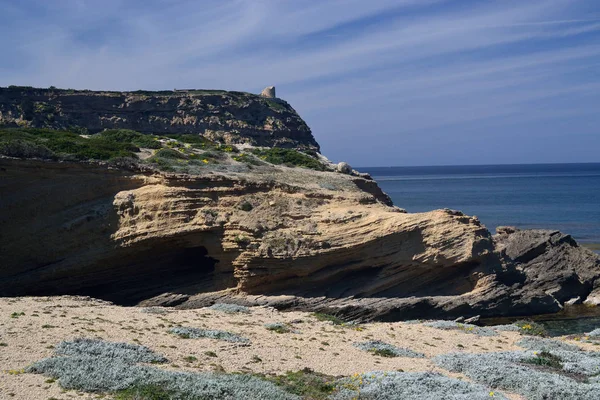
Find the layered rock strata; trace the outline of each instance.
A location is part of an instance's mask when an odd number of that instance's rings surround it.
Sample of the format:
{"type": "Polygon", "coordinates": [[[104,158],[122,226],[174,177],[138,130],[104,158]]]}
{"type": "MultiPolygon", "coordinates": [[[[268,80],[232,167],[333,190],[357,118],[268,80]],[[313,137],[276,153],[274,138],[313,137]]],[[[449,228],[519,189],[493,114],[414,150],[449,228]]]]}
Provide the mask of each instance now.
{"type": "Polygon", "coordinates": [[[598,282],[600,262],[594,253],[578,246],[571,237],[558,232],[504,230],[494,237],[477,219],[449,209],[408,215],[394,206],[374,182],[352,175],[267,165],[253,168],[250,172],[210,172],[196,176],[112,169],[104,165],[2,158],[0,162],[0,218],[2,251],[0,255],[0,294],[4,296],[55,294],[86,294],[124,304],[156,304],[195,307],[219,301],[270,305],[283,309],[305,309],[331,312],[351,318],[388,320],[430,317],[520,315],[558,311],[568,300],[584,301],[598,282]]]}

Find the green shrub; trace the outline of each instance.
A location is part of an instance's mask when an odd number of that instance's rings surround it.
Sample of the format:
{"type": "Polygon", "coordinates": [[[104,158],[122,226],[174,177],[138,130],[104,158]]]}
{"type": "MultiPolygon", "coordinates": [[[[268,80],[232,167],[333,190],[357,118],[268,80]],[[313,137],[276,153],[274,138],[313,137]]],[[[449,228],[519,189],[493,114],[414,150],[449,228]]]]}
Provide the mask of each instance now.
{"type": "Polygon", "coordinates": [[[336,387],[335,382],[336,378],[324,374],[318,373],[309,368],[305,368],[302,370],[293,372],[288,370],[284,375],[270,376],[263,376],[263,378],[272,382],[286,390],[288,392],[300,396],[305,399],[318,400],[327,399],[329,395],[333,393],[336,387]]]}
{"type": "Polygon", "coordinates": [[[159,158],[170,159],[186,159],[189,157],[186,155],[176,150],[168,148],[162,148],[158,150],[155,153],[153,157],[159,158]]]}
{"type": "Polygon", "coordinates": [[[250,212],[253,208],[252,204],[247,201],[243,201],[239,206],[239,208],[243,211],[250,212]]]}
{"type": "Polygon", "coordinates": [[[264,162],[261,161],[254,156],[254,155],[246,153],[239,153],[239,154],[232,157],[233,160],[242,163],[244,163],[248,165],[264,165],[264,162]]]}
{"type": "Polygon", "coordinates": [[[43,155],[47,158],[56,158],[68,160],[107,160],[118,157],[135,157],[134,152],[138,150],[135,145],[106,140],[102,138],[86,138],[72,132],[45,129],[27,128],[13,128],[11,129],[0,129],[0,148],[15,151],[15,149],[20,150],[23,157],[43,155]],[[52,156],[45,149],[51,152],[52,156]]]}
{"type": "Polygon", "coordinates": [[[146,148],[159,149],[163,146],[161,144],[154,136],[142,134],[132,130],[120,129],[114,129],[110,130],[106,130],[98,134],[97,136],[108,141],[122,143],[130,143],[136,146],[146,148]]]}
{"type": "Polygon", "coordinates": [[[524,320],[520,320],[513,323],[518,327],[521,334],[536,336],[543,336],[541,337],[547,336],[547,332],[543,325],[536,323],[532,321],[524,320]]]}
{"type": "Polygon", "coordinates": [[[535,357],[523,359],[522,362],[546,367],[551,368],[562,370],[563,366],[561,357],[558,356],[546,351],[536,352],[535,357]]]}
{"type": "Polygon", "coordinates": [[[0,142],[0,154],[11,157],[22,158],[32,158],[51,159],[55,157],[54,153],[45,146],[40,144],[34,143],[18,139],[5,142],[0,142]]]}
{"type": "Polygon", "coordinates": [[[253,150],[253,153],[263,160],[272,164],[280,165],[281,164],[292,166],[302,167],[321,171],[325,170],[325,166],[321,162],[314,158],[293,149],[273,148],[269,149],[257,149],[253,150]]]}
{"type": "Polygon", "coordinates": [[[201,135],[197,134],[170,134],[165,137],[177,140],[177,141],[190,144],[193,147],[199,149],[207,149],[205,150],[217,148],[220,145],[216,143],[207,139],[201,135]]]}
{"type": "Polygon", "coordinates": [[[333,315],[325,313],[320,313],[316,312],[318,313],[313,313],[313,315],[317,320],[322,321],[327,321],[331,322],[335,325],[344,325],[345,321],[333,315]]]}
{"type": "Polygon", "coordinates": [[[264,325],[266,329],[280,334],[287,333],[291,332],[292,330],[287,324],[279,322],[275,322],[277,323],[268,323],[264,325]]]}
{"type": "Polygon", "coordinates": [[[235,146],[229,145],[225,145],[221,144],[216,147],[215,150],[230,153],[239,153],[239,151],[235,146]]]}
{"type": "Polygon", "coordinates": [[[282,112],[289,111],[284,104],[282,104],[281,100],[271,99],[265,99],[266,102],[270,108],[274,110],[279,112],[280,111],[282,112]]]}
{"type": "Polygon", "coordinates": [[[173,391],[168,391],[162,387],[158,385],[150,384],[152,385],[137,385],[127,389],[117,392],[115,396],[115,400],[172,400],[174,393],[173,391]]]}

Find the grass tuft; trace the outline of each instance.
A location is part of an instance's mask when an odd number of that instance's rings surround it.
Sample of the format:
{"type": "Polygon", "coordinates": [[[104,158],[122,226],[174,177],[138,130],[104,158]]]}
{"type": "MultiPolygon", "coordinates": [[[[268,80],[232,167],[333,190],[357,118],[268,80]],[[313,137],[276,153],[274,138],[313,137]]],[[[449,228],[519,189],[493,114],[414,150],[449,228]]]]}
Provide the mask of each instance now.
{"type": "Polygon", "coordinates": [[[317,320],[322,321],[330,322],[334,324],[335,325],[344,325],[345,321],[338,317],[331,314],[317,312],[312,314],[317,320]]]}

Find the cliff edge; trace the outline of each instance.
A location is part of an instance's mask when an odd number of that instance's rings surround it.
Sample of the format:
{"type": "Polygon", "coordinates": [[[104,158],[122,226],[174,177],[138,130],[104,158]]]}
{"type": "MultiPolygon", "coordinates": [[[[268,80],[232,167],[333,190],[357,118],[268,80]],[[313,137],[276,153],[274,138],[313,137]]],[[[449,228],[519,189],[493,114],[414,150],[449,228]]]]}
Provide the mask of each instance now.
{"type": "Polygon", "coordinates": [[[200,134],[209,139],[229,144],[247,143],[257,146],[295,148],[319,151],[319,146],[305,122],[286,101],[276,98],[268,98],[244,92],[213,90],[149,91],[121,92],[56,89],[44,89],[11,86],[7,88],[0,88],[0,126],[30,128],[44,128],[70,130],[88,133],[96,133],[106,129],[129,129],[146,134],[200,134]]]}
{"type": "MultiPolygon", "coordinates": [[[[319,145],[299,144],[300,149],[262,148],[221,144],[198,135],[145,135],[131,131],[107,130],[92,135],[30,128],[0,129],[0,244],[0,296],[77,294],[94,296],[122,304],[170,305],[185,308],[198,307],[221,301],[330,312],[359,320],[388,320],[469,316],[525,315],[559,311],[566,303],[585,301],[600,285],[600,260],[594,253],[578,246],[570,236],[555,231],[521,231],[506,227],[493,236],[477,219],[449,209],[411,215],[394,206],[373,180],[352,171],[342,172],[313,150],[319,145]]],[[[99,121],[98,115],[83,114],[81,120],[99,121]]]]}

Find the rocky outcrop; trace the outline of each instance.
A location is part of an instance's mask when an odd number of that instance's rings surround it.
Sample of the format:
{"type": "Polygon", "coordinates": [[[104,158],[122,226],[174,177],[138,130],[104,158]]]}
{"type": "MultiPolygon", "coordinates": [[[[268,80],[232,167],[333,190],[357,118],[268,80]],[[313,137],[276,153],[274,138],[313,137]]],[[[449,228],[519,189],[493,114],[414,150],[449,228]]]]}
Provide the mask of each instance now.
{"type": "Polygon", "coordinates": [[[582,302],[598,282],[600,264],[595,254],[578,246],[569,236],[550,231],[505,231],[493,237],[477,219],[449,209],[408,215],[394,206],[374,182],[356,176],[271,165],[257,166],[247,172],[213,171],[194,176],[142,171],[115,170],[103,165],[2,158],[0,162],[0,218],[2,250],[0,257],[0,295],[85,294],[125,304],[155,304],[195,307],[222,301],[271,305],[281,309],[306,309],[333,312],[350,318],[387,320],[433,317],[520,315],[556,311],[575,296],[582,302]]]}
{"type": "Polygon", "coordinates": [[[348,163],[344,162],[341,162],[336,165],[336,171],[340,173],[347,174],[348,174],[352,173],[352,169],[350,165],[348,163]]]}
{"type": "Polygon", "coordinates": [[[319,151],[319,147],[309,128],[292,107],[285,100],[263,97],[249,93],[212,90],[199,90],[116,92],[98,92],[83,90],[39,89],[20,87],[0,88],[0,125],[74,130],[94,133],[107,129],[129,129],[148,134],[202,134],[208,138],[229,144],[244,143],[260,146],[296,148],[319,151]]]}

